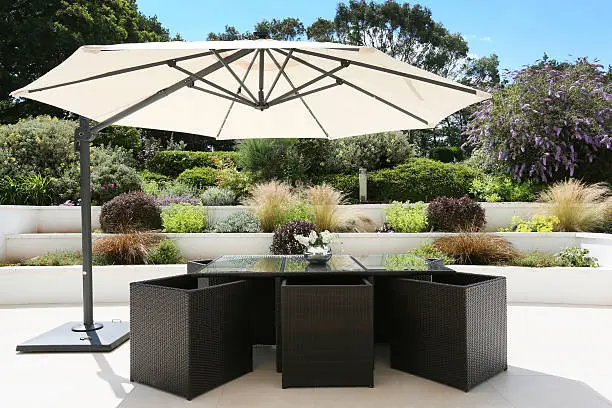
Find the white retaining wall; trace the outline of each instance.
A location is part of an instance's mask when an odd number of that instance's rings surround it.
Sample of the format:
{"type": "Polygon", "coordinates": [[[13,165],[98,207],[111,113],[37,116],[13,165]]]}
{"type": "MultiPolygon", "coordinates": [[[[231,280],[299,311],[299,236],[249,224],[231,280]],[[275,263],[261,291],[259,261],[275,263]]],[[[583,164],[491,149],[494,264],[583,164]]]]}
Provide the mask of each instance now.
{"type": "MultiPolygon", "coordinates": [[[[612,267],[592,268],[535,268],[455,265],[451,267],[459,272],[465,272],[501,276],[507,277],[507,302],[517,303],[564,304],[612,306],[612,267]]],[[[65,266],[63,267],[0,267],[0,305],[69,304],[82,304],[82,279],[80,266],[65,266]]],[[[129,299],[129,283],[136,281],[186,273],[186,265],[141,265],[137,266],[110,266],[94,267],[94,303],[127,303],[129,299]]]]}

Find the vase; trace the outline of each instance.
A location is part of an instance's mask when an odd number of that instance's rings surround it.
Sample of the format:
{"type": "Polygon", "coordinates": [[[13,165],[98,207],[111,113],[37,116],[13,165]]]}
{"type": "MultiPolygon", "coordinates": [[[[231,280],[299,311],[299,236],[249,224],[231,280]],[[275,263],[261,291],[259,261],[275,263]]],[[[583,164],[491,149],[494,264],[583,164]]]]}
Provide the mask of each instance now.
{"type": "Polygon", "coordinates": [[[319,265],[325,264],[331,259],[332,255],[331,248],[326,246],[324,247],[309,247],[304,253],[304,257],[310,264],[319,265]]]}

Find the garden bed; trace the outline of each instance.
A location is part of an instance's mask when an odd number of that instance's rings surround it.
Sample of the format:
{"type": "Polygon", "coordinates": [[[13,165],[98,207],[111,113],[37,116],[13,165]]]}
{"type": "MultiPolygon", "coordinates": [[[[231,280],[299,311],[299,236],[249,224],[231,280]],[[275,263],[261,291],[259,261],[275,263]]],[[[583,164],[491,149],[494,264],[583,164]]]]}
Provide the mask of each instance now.
{"type": "MultiPolygon", "coordinates": [[[[176,242],[184,257],[188,259],[211,259],[224,254],[264,254],[269,252],[273,233],[190,233],[188,234],[162,234],[176,242]]],[[[508,240],[519,251],[532,251],[536,250],[553,253],[569,246],[585,247],[590,250],[592,255],[599,259],[600,265],[612,267],[612,234],[590,234],[567,232],[541,233],[528,233],[507,232],[499,234],[508,240]]],[[[334,253],[346,253],[358,255],[384,253],[405,253],[407,249],[415,248],[423,243],[432,241],[451,233],[340,233],[338,242],[333,245],[334,253]]],[[[8,262],[15,262],[58,250],[80,250],[81,240],[79,233],[68,233],[64,234],[19,234],[6,236],[6,253],[8,262]]],[[[106,235],[104,234],[93,234],[94,241],[106,235]]]]}

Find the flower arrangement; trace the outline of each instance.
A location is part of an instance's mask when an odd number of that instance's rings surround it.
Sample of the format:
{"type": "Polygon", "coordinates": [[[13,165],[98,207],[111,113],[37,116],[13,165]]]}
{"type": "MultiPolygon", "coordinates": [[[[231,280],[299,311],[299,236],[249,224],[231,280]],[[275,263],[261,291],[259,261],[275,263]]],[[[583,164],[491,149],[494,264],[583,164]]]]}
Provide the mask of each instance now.
{"type": "Polygon", "coordinates": [[[298,235],[294,235],[295,240],[299,243],[306,248],[306,253],[316,255],[320,255],[329,254],[331,251],[329,245],[337,238],[337,234],[333,234],[326,230],[322,232],[318,233],[312,229],[308,236],[298,235]]]}

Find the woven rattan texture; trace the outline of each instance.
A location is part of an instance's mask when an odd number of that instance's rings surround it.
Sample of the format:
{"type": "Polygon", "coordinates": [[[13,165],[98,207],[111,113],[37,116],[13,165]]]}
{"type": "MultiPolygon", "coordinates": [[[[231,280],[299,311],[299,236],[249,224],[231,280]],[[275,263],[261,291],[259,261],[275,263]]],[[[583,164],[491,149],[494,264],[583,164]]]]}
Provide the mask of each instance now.
{"type": "Polygon", "coordinates": [[[373,287],[369,282],[359,285],[291,285],[289,280],[281,289],[282,351],[282,387],[335,386],[373,386],[373,287]]]}
{"type": "Polygon", "coordinates": [[[467,391],[475,386],[507,368],[507,319],[505,278],[501,277],[465,274],[456,274],[452,279],[452,283],[437,283],[435,276],[432,282],[407,279],[397,279],[390,285],[393,316],[391,335],[391,367],[401,370],[467,391]]]}
{"type": "Polygon", "coordinates": [[[195,275],[181,275],[151,284],[146,282],[132,283],[130,288],[131,339],[130,374],[132,381],[141,383],[191,399],[209,390],[234,379],[252,370],[252,353],[248,326],[248,282],[240,281],[220,285],[188,290],[180,287],[189,287],[189,280],[198,279],[195,275]],[[163,287],[163,283],[174,287],[163,287]]]}

